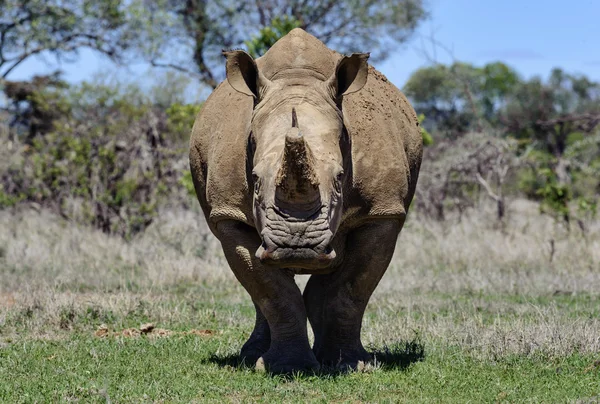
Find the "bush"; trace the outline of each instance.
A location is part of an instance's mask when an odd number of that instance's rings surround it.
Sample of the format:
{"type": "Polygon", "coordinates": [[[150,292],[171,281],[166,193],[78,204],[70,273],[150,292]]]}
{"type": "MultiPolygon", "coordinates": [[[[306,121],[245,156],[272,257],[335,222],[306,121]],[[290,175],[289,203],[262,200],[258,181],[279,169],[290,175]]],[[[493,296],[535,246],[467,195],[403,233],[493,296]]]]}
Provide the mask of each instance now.
{"type": "Polygon", "coordinates": [[[536,193],[541,197],[540,211],[549,214],[558,219],[562,219],[568,224],[570,220],[570,215],[569,204],[572,199],[572,195],[569,185],[559,183],[556,174],[549,168],[543,168],[538,171],[538,174],[542,181],[543,185],[536,193]]]}
{"type": "Polygon", "coordinates": [[[517,178],[517,187],[520,192],[524,194],[527,198],[540,201],[543,197],[540,191],[547,185],[548,177],[544,175],[540,175],[542,169],[552,167],[556,164],[556,158],[551,154],[545,151],[539,150],[532,150],[524,157],[524,166],[518,171],[517,178]]]}
{"type": "Polygon", "coordinates": [[[416,194],[415,206],[419,213],[440,220],[444,220],[447,211],[455,210],[461,215],[469,208],[476,206],[480,201],[482,196],[487,196],[493,199],[497,205],[497,211],[498,219],[502,219],[505,212],[505,192],[507,187],[505,182],[511,172],[519,166],[520,162],[515,157],[516,143],[490,134],[476,133],[469,133],[457,139],[450,139],[440,140],[430,147],[425,148],[416,194]]]}
{"type": "Polygon", "coordinates": [[[559,158],[545,151],[539,150],[533,150],[526,156],[526,168],[520,170],[518,177],[518,187],[528,198],[540,201],[540,209],[542,213],[549,214],[559,220],[569,224],[572,218],[576,218],[583,229],[583,221],[595,218],[598,202],[598,195],[600,188],[600,133],[584,136],[580,133],[574,132],[568,136],[569,144],[563,157],[559,158]]]}
{"type": "Polygon", "coordinates": [[[60,103],[68,106],[69,113],[56,117],[49,132],[35,136],[28,145],[18,137],[11,140],[8,132],[3,132],[1,143],[14,150],[0,167],[0,207],[12,206],[22,201],[33,202],[59,213],[64,217],[90,224],[106,232],[128,237],[145,229],[157,214],[159,207],[168,203],[189,203],[187,192],[179,183],[187,168],[187,142],[180,141],[186,129],[190,132],[192,118],[198,110],[197,106],[177,105],[169,109],[171,116],[153,107],[137,88],[85,83],[60,93],[60,103]]]}
{"type": "Polygon", "coordinates": [[[166,113],[168,118],[167,123],[167,130],[177,139],[185,141],[188,141],[195,119],[201,108],[201,105],[187,104],[176,103],[167,108],[166,113]]]}
{"type": "Polygon", "coordinates": [[[425,146],[429,146],[433,144],[435,142],[434,141],[432,136],[422,124],[425,119],[425,115],[423,114],[419,114],[418,118],[418,122],[420,126],[423,141],[423,145],[425,146]]]}

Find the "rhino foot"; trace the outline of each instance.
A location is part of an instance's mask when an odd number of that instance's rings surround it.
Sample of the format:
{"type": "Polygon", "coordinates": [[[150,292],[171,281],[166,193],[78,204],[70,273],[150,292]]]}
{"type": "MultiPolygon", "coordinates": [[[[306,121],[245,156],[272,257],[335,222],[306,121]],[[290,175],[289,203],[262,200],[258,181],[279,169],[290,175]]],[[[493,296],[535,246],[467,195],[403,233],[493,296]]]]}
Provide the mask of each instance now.
{"type": "Polygon", "coordinates": [[[321,348],[316,354],[317,360],[325,367],[338,369],[343,371],[356,370],[362,362],[363,365],[372,361],[372,357],[361,345],[360,348],[346,349],[337,347],[327,348],[321,348]]]}
{"type": "Polygon", "coordinates": [[[244,345],[241,350],[240,357],[242,362],[249,366],[256,363],[259,358],[268,351],[269,347],[270,341],[260,340],[253,340],[251,337],[244,345]]]}
{"type": "Polygon", "coordinates": [[[296,372],[309,372],[318,370],[320,366],[313,353],[309,348],[305,349],[298,349],[289,343],[284,347],[272,347],[256,361],[256,371],[267,371],[276,374],[290,374],[296,372]]]}
{"type": "Polygon", "coordinates": [[[254,365],[260,356],[261,356],[268,351],[271,343],[271,337],[270,328],[267,321],[258,305],[254,304],[256,312],[256,318],[254,330],[248,339],[241,348],[240,360],[248,366],[254,365]]]}

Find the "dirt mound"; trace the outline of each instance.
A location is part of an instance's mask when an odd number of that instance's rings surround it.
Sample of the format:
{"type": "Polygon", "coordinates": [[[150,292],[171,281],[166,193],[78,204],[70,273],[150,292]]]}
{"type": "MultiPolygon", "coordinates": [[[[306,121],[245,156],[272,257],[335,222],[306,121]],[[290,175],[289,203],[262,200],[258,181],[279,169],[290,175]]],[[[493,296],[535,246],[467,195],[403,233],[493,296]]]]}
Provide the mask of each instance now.
{"type": "Polygon", "coordinates": [[[195,335],[198,336],[211,336],[216,334],[216,331],[205,329],[194,329],[187,331],[174,331],[155,327],[152,323],[142,324],[139,328],[127,328],[120,331],[111,331],[107,325],[103,324],[98,327],[94,334],[95,336],[100,338],[115,337],[133,337],[131,338],[146,336],[155,338],[175,336],[195,335]]]}

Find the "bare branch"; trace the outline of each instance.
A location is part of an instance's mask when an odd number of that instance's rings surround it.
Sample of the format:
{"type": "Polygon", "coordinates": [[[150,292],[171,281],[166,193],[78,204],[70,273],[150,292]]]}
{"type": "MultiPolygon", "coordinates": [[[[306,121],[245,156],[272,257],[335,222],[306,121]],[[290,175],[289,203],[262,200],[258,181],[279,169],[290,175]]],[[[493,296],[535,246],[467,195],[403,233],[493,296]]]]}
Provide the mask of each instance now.
{"type": "MultiPolygon", "coordinates": [[[[37,48],[33,50],[23,54],[19,57],[16,60],[7,70],[2,73],[2,78],[6,78],[14,69],[31,56],[38,54],[46,50],[45,48],[37,48]]],[[[11,59],[6,62],[10,62],[14,59],[11,59]]]]}
{"type": "MultiPolygon", "coordinates": [[[[461,83],[463,87],[463,92],[471,110],[471,112],[476,119],[476,131],[482,132],[483,128],[481,117],[478,111],[469,82],[457,72],[450,68],[449,71],[452,75],[454,79],[461,83]]],[[[457,60],[454,55],[454,51],[450,48],[437,40],[433,31],[425,39],[430,43],[433,50],[433,59],[423,46],[421,52],[422,54],[428,62],[434,65],[438,65],[440,64],[437,59],[437,48],[441,49],[451,58],[453,66],[457,64],[457,60]]]]}
{"type": "Polygon", "coordinates": [[[154,60],[149,61],[153,67],[173,69],[180,72],[201,78],[203,78],[202,75],[192,70],[182,67],[182,66],[170,63],[164,63],[158,62],[154,60]]]}
{"type": "Polygon", "coordinates": [[[497,202],[501,200],[501,198],[495,193],[493,191],[491,187],[487,181],[482,177],[480,173],[475,173],[475,176],[477,180],[485,189],[487,193],[491,198],[497,202]]]}

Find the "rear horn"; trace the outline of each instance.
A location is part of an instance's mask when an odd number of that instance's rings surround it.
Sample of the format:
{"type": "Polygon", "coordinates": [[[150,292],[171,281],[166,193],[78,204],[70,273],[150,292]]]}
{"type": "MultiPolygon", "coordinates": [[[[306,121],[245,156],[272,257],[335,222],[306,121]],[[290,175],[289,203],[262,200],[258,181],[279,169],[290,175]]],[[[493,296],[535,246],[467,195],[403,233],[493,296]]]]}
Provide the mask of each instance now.
{"type": "Polygon", "coordinates": [[[294,107],[292,109],[292,128],[298,128],[298,123],[296,111],[294,107]]]}

